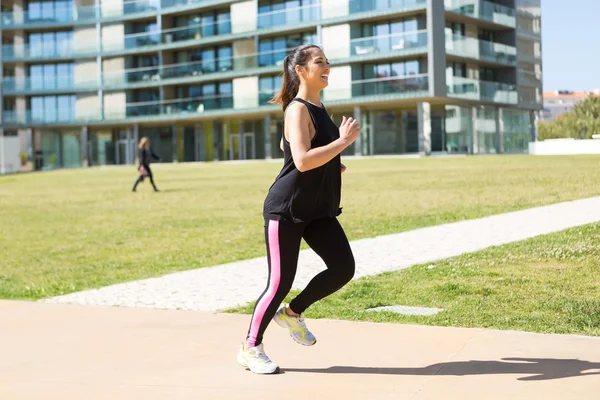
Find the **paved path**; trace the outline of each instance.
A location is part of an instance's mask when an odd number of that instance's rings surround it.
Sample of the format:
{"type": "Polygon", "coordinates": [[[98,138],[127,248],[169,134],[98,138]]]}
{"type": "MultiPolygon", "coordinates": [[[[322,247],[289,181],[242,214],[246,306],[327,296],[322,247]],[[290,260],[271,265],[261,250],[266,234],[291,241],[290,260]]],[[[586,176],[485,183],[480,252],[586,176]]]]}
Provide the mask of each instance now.
{"type": "MultiPolygon", "coordinates": [[[[447,258],[493,246],[522,240],[539,235],[546,234],[589,223],[600,221],[600,196],[521,211],[420,229],[402,233],[351,242],[357,265],[356,278],[409,267],[413,265],[447,258]]],[[[256,299],[265,288],[267,275],[266,257],[217,266],[187,271],[156,278],[115,285],[99,289],[76,293],[44,300],[48,303],[71,303],[83,305],[117,306],[204,311],[213,311],[233,307],[256,299]]],[[[311,250],[301,251],[298,271],[294,287],[301,288],[324,267],[322,261],[311,250]]]]}
{"type": "Polygon", "coordinates": [[[239,400],[313,399],[500,400],[514,399],[541,400],[598,400],[600,388],[600,342],[598,338],[489,331],[484,330],[320,320],[308,321],[319,342],[313,347],[298,346],[279,326],[270,326],[265,335],[265,348],[271,358],[279,364],[284,373],[276,376],[259,376],[246,371],[234,362],[238,347],[246,332],[249,316],[163,310],[93,307],[0,301],[0,400],[44,400],[216,399],[239,400]]]}

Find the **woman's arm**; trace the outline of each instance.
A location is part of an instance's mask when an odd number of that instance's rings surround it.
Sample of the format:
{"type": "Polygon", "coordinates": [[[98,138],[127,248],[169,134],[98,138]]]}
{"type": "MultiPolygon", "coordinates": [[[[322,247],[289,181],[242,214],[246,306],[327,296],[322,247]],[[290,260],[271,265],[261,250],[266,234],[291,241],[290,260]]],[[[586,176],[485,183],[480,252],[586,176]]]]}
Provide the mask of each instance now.
{"type": "Polygon", "coordinates": [[[160,157],[155,154],[150,148],[149,150],[150,154],[152,158],[156,160],[160,160],[160,157]]]}
{"type": "Polygon", "coordinates": [[[301,103],[294,103],[289,106],[285,117],[286,137],[290,143],[292,154],[296,168],[301,172],[303,172],[320,167],[328,162],[350,145],[357,137],[359,133],[359,126],[357,121],[351,118],[346,120],[345,116],[340,129],[340,138],[325,146],[311,149],[311,140],[309,127],[312,122],[308,111],[305,105],[301,103]]]}

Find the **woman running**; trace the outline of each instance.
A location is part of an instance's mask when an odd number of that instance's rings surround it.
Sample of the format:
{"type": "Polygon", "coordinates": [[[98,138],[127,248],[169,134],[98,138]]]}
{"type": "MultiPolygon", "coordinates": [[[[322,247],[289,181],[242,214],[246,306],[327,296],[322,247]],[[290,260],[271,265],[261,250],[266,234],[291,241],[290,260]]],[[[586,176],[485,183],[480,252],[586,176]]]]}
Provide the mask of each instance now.
{"type": "Polygon", "coordinates": [[[271,104],[281,104],[285,114],[283,142],[284,154],[284,165],[269,191],[264,204],[265,234],[269,272],[267,287],[256,303],[245,342],[241,346],[237,359],[240,364],[255,373],[270,374],[279,372],[279,367],[266,356],[262,342],[263,335],[272,318],[278,325],[288,329],[291,337],[299,344],[310,346],[316,344],[316,338],[307,328],[304,321],[304,311],[312,304],[337,291],[352,279],[355,271],[355,262],[348,240],[336,217],[340,214],[341,178],[342,168],[340,153],[359,136],[359,121],[344,117],[339,129],[332,121],[320,99],[320,93],[328,84],[330,66],[322,50],[316,45],[304,45],[294,49],[284,60],[284,77],[281,91],[271,100],[271,104]],[[300,246],[302,237],[325,262],[327,269],[315,276],[303,291],[287,305],[281,304],[291,288],[296,272],[300,246]]]}

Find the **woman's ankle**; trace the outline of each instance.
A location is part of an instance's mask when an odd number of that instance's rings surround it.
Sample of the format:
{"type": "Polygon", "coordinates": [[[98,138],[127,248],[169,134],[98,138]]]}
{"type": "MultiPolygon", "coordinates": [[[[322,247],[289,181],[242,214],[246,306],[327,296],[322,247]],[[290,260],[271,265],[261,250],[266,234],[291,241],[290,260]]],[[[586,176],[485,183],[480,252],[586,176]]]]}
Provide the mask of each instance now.
{"type": "Polygon", "coordinates": [[[288,306],[290,305],[286,305],[284,308],[285,312],[288,316],[297,317],[298,317],[301,315],[296,313],[288,306]]]}

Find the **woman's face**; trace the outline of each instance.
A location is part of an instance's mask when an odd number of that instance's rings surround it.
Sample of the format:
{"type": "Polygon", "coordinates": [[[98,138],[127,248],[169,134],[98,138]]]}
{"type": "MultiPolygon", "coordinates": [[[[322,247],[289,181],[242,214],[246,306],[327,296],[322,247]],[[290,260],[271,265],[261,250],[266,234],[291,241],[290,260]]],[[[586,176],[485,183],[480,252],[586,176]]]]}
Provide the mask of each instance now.
{"type": "Polygon", "coordinates": [[[319,91],[328,86],[328,82],[330,71],[330,65],[323,51],[319,48],[312,48],[307,64],[303,66],[297,66],[296,70],[302,82],[309,87],[319,90],[319,91]]]}

